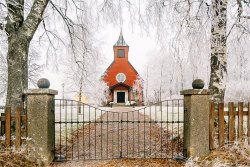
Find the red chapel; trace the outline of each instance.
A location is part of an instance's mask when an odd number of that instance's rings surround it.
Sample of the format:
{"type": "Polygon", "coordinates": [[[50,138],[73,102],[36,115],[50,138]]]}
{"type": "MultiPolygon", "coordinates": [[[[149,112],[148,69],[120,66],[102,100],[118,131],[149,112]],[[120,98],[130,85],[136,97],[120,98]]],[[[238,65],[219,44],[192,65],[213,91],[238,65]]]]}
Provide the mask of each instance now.
{"type": "Polygon", "coordinates": [[[126,43],[123,37],[122,33],[121,32],[117,42],[116,43],[113,47],[114,53],[114,60],[106,70],[103,76],[103,80],[108,84],[109,90],[108,105],[110,102],[117,103],[127,105],[131,104],[135,102],[138,105],[142,105],[143,101],[142,80],[138,73],[129,61],[128,58],[129,47],[126,43]]]}

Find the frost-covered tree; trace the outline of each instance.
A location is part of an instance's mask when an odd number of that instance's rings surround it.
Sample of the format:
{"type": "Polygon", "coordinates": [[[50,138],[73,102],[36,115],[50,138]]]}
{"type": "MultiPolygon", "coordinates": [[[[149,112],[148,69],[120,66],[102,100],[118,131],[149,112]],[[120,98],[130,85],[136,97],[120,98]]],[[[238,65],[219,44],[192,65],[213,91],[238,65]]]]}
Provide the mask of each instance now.
{"type": "MultiPolygon", "coordinates": [[[[39,42],[42,45],[44,38],[46,37],[45,47],[47,47],[47,58],[52,60],[51,50],[58,52],[57,48],[62,45],[71,48],[76,64],[78,55],[76,43],[81,43],[85,53],[89,51],[87,39],[91,38],[89,31],[94,27],[92,23],[97,20],[102,20],[104,15],[104,20],[112,22],[122,26],[123,22],[123,12],[129,15],[133,23],[138,23],[142,29],[148,32],[153,28],[157,30],[158,38],[161,43],[169,46],[169,53],[173,55],[178,63],[181,75],[184,63],[179,61],[187,61],[189,56],[183,57],[183,50],[195,54],[189,57],[197,60],[198,54],[205,51],[210,54],[210,63],[211,69],[209,86],[212,90],[212,99],[216,101],[222,101],[224,98],[227,76],[227,43],[229,38],[236,35],[242,34],[242,36],[249,32],[249,1],[233,0],[199,0],[201,1],[189,0],[185,1],[179,0],[140,0],[136,1],[126,0],[117,0],[113,1],[101,0],[100,1],[74,0],[0,0],[0,31],[4,33],[7,39],[8,49],[7,54],[8,76],[6,105],[10,106],[13,108],[18,105],[22,105],[22,92],[28,85],[28,54],[31,42],[36,32],[40,35],[39,42]],[[200,51],[196,52],[191,44],[205,43],[200,51]],[[96,10],[96,15],[91,13],[96,10]],[[38,28],[42,33],[37,32],[38,28]]],[[[184,82],[183,75],[178,82],[184,82]]],[[[195,64],[193,68],[200,69],[195,64]]],[[[197,71],[194,77],[199,76],[197,71]]]]}
{"type": "Polygon", "coordinates": [[[211,41],[210,39],[211,45],[211,58],[210,62],[211,72],[210,77],[209,88],[212,92],[211,93],[211,100],[213,100],[216,102],[223,102],[225,93],[227,78],[227,54],[226,56],[227,50],[227,30],[226,32],[227,26],[227,6],[228,0],[211,0],[211,41]]]}
{"type": "MultiPolygon", "coordinates": [[[[180,90],[187,89],[192,81],[192,77],[191,72],[193,70],[192,63],[188,58],[184,58],[181,60],[177,56],[177,58],[169,52],[169,49],[156,52],[149,53],[149,59],[146,67],[143,72],[143,76],[145,85],[144,89],[145,101],[147,103],[153,102],[157,102],[168,99],[176,98],[180,98],[179,94],[180,90]]],[[[183,55],[184,57],[187,55],[183,55]]]]}
{"type": "Polygon", "coordinates": [[[141,101],[143,101],[143,91],[144,83],[143,79],[139,76],[137,74],[137,77],[133,84],[133,87],[131,93],[130,91],[130,96],[131,100],[136,102],[141,101]]]}
{"type": "Polygon", "coordinates": [[[39,25],[43,18],[42,16],[49,1],[45,0],[38,0],[34,1],[30,9],[29,13],[25,16],[25,10],[27,10],[27,5],[26,1],[22,0],[8,0],[0,3],[1,9],[1,13],[5,13],[3,11],[7,12],[1,19],[0,25],[0,29],[6,33],[8,45],[7,58],[8,71],[7,92],[6,105],[11,106],[13,111],[18,105],[22,107],[22,93],[24,89],[28,87],[28,56],[29,46],[32,39],[39,25]]]}
{"type": "MultiPolygon", "coordinates": [[[[172,36],[172,46],[175,51],[179,52],[180,41],[185,37],[185,41],[188,43],[197,37],[207,36],[208,37],[206,49],[210,45],[209,51],[210,53],[210,76],[209,87],[211,90],[211,99],[217,102],[224,100],[227,78],[227,48],[228,39],[232,35],[231,32],[236,30],[240,34],[244,34],[249,33],[250,4],[249,1],[233,0],[207,0],[198,1],[190,0],[186,1],[174,0],[156,0],[148,2],[146,11],[148,12],[147,18],[150,18],[151,23],[157,27],[160,40],[164,41],[167,35],[172,36]],[[165,35],[167,29],[173,33],[165,35]],[[189,39],[182,35],[185,33],[189,36],[189,39]],[[196,34],[197,31],[203,32],[200,34],[196,34]],[[226,14],[230,13],[230,15],[226,14]]],[[[192,48],[187,48],[187,53],[192,48]]],[[[200,43],[199,39],[196,43],[200,43]]],[[[196,58],[200,57],[196,54],[196,58]]]]}
{"type": "MultiPolygon", "coordinates": [[[[40,57],[36,50],[31,49],[29,54],[28,61],[28,82],[33,85],[36,85],[36,82],[39,78],[42,71],[43,71],[44,65],[41,65],[37,63],[37,61],[40,57]]],[[[6,57],[4,53],[0,53],[0,96],[2,96],[6,94],[7,92],[7,78],[8,74],[7,72],[8,70],[6,57]]]]}
{"type": "Polygon", "coordinates": [[[10,106],[14,110],[16,106],[22,106],[22,91],[28,87],[28,68],[29,53],[31,42],[36,32],[40,37],[38,38],[40,47],[43,47],[47,54],[47,59],[51,61],[52,50],[56,55],[59,43],[74,51],[74,57],[78,57],[75,51],[75,43],[82,43],[82,47],[88,52],[88,48],[85,44],[88,34],[88,30],[91,25],[89,20],[92,20],[91,15],[91,7],[93,3],[88,1],[82,0],[78,1],[74,0],[8,0],[0,0],[0,24],[1,38],[3,34],[7,39],[8,50],[6,55],[8,71],[7,84],[7,89],[6,106],[10,106]]]}
{"type": "MultiPolygon", "coordinates": [[[[64,62],[65,76],[65,81],[66,89],[71,91],[68,93],[78,94],[79,99],[77,100],[81,101],[80,97],[84,96],[87,99],[88,103],[92,103],[95,104],[100,105],[106,102],[107,95],[106,95],[108,88],[107,84],[102,80],[101,81],[101,76],[102,72],[98,66],[102,61],[102,59],[95,50],[97,50],[93,48],[87,53],[89,54],[83,54],[83,53],[77,57],[77,59],[73,58],[75,57],[70,56],[71,54],[68,55],[64,62]]],[[[79,47],[79,51],[81,50],[79,47]]]]}

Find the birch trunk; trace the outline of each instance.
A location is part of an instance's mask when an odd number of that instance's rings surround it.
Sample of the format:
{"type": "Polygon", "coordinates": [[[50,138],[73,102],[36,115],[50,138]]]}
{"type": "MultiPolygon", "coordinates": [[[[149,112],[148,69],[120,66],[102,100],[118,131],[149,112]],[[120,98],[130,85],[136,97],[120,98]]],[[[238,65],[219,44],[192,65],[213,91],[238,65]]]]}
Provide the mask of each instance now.
{"type": "Polygon", "coordinates": [[[78,101],[79,99],[79,104],[78,109],[79,107],[78,112],[80,115],[81,113],[81,109],[82,95],[82,78],[81,76],[80,83],[79,93],[79,97],[78,101]]]}
{"type": "Polygon", "coordinates": [[[226,87],[227,75],[227,63],[226,50],[227,46],[226,45],[226,41],[227,11],[227,0],[212,0],[211,24],[211,57],[210,61],[211,71],[210,78],[209,89],[211,89],[211,100],[212,100],[216,102],[223,102],[224,100],[224,96],[226,87]]]}
{"type": "Polygon", "coordinates": [[[8,37],[8,51],[7,55],[8,73],[7,93],[6,102],[6,106],[11,106],[11,112],[14,113],[16,106],[22,106],[23,102],[23,90],[28,87],[28,57],[29,45],[32,38],[36,30],[42,19],[43,13],[47,5],[49,0],[34,0],[31,10],[26,19],[24,21],[23,10],[24,0],[12,0],[10,4],[9,1],[6,1],[8,10],[8,14],[6,26],[5,30],[8,37]]]}

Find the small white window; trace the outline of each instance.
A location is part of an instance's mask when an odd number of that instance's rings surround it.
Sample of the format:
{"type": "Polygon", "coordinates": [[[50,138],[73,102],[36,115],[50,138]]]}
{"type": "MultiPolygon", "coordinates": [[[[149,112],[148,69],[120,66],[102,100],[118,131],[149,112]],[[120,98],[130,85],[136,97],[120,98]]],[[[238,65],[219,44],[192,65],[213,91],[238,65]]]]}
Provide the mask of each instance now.
{"type": "Polygon", "coordinates": [[[125,74],[121,73],[120,73],[116,75],[116,78],[117,82],[123,82],[127,79],[126,78],[125,74]]]}

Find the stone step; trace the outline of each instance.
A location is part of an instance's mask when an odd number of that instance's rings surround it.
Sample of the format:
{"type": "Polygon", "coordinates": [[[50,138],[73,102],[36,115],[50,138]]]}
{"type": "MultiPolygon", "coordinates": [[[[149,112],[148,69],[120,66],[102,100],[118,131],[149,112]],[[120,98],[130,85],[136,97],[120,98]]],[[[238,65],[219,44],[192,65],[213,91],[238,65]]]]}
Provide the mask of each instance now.
{"type": "Polygon", "coordinates": [[[117,104],[112,104],[112,107],[133,107],[130,105],[125,105],[125,103],[115,103],[117,104]]]}
{"type": "Polygon", "coordinates": [[[116,104],[112,104],[112,106],[126,106],[125,103],[114,103],[116,104]]]}

